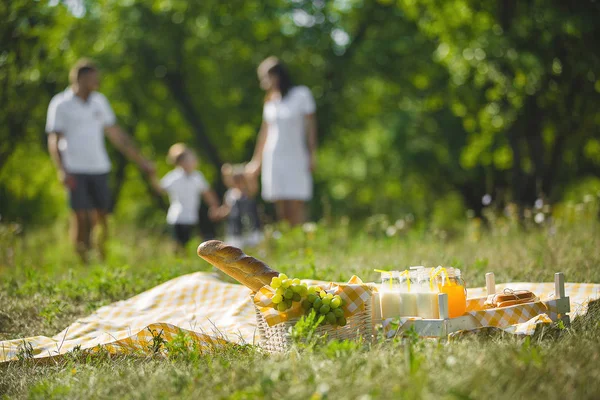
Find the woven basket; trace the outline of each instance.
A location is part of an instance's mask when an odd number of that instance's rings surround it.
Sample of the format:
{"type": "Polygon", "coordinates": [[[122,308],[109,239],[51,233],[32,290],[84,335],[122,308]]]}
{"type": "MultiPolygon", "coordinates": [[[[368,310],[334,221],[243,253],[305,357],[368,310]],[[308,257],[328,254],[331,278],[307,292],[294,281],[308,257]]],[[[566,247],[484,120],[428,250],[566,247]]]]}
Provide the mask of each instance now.
{"type": "MultiPolygon", "coordinates": [[[[356,313],[347,319],[347,324],[343,327],[334,327],[327,324],[319,326],[316,330],[317,335],[323,335],[327,333],[328,340],[355,340],[360,339],[370,342],[373,340],[372,306],[371,297],[364,303],[365,309],[356,313]]],[[[260,338],[259,343],[262,348],[271,353],[285,352],[291,345],[290,330],[299,319],[295,319],[271,326],[269,326],[262,314],[255,305],[255,311],[260,338]]]]}

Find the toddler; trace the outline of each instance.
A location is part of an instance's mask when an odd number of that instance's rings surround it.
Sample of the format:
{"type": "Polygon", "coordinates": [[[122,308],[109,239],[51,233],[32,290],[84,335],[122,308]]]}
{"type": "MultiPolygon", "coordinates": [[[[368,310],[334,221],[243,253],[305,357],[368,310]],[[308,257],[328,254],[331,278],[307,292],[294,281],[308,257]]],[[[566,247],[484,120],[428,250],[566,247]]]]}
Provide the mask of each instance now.
{"type": "Polygon", "coordinates": [[[245,165],[236,165],[224,164],[222,168],[222,175],[224,183],[228,188],[224,196],[224,201],[219,213],[219,218],[226,218],[226,225],[225,240],[227,243],[240,248],[247,246],[255,246],[259,244],[263,237],[258,211],[257,203],[255,197],[258,190],[256,179],[245,172],[245,165]]]}
{"type": "Polygon", "coordinates": [[[198,224],[201,199],[205,200],[209,207],[209,216],[213,221],[218,217],[219,207],[219,201],[217,195],[211,188],[202,173],[197,170],[198,164],[197,158],[193,151],[180,142],[170,147],[167,158],[167,163],[175,165],[175,169],[169,172],[159,181],[154,173],[151,177],[151,182],[154,190],[161,194],[168,194],[170,204],[167,215],[167,222],[170,226],[177,245],[177,250],[182,251],[192,236],[198,224]]]}

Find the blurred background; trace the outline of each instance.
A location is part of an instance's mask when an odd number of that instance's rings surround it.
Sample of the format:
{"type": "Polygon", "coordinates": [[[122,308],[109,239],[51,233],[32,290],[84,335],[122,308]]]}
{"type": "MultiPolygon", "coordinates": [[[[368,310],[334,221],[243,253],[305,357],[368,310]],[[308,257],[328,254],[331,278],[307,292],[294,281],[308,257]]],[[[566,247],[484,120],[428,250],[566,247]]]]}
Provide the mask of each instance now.
{"type": "MultiPolygon", "coordinates": [[[[486,220],[486,209],[497,215],[509,213],[525,218],[541,213],[560,212],[579,204],[598,200],[600,193],[600,1],[434,0],[293,0],[289,1],[153,0],[45,1],[13,0],[0,3],[0,214],[3,222],[17,222],[25,226],[46,225],[67,217],[66,195],[46,150],[45,119],[50,97],[68,86],[68,70],[79,57],[92,57],[102,69],[101,91],[109,98],[121,125],[132,134],[146,156],[156,160],[159,176],[169,171],[164,158],[171,143],[182,141],[195,148],[202,160],[200,169],[219,191],[223,189],[218,171],[222,163],[249,161],[261,121],[263,98],[256,75],[257,64],[268,55],[278,55],[289,67],[297,83],[309,86],[316,98],[319,127],[319,156],[314,199],[311,204],[311,219],[347,217],[357,219],[380,214],[447,230],[466,217],[486,220]]],[[[115,218],[128,223],[163,224],[165,203],[151,194],[140,171],[111,148],[115,218]]]]}

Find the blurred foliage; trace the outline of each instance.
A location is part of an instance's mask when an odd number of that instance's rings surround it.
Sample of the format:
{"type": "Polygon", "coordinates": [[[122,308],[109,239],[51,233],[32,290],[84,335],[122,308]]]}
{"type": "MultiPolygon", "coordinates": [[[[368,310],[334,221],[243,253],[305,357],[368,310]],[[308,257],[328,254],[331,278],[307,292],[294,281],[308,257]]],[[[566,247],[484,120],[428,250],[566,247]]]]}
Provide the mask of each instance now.
{"type": "MultiPolygon", "coordinates": [[[[478,217],[483,216],[482,197],[488,193],[495,208],[514,203],[523,210],[541,197],[547,202],[561,201],[566,188],[600,175],[600,7],[600,2],[531,1],[501,0],[482,2],[466,0],[375,0],[215,1],[153,0],[45,1],[14,0],[0,4],[0,194],[0,213],[6,220],[49,222],[64,212],[64,198],[48,156],[44,156],[45,138],[43,131],[46,110],[50,97],[67,86],[67,69],[81,55],[95,58],[103,70],[103,88],[122,124],[136,139],[145,154],[158,160],[159,174],[168,170],[163,158],[170,144],[181,140],[195,147],[203,160],[202,171],[220,189],[218,171],[221,163],[249,160],[261,121],[262,95],[255,74],[256,65],[267,55],[278,55],[289,65],[297,83],[309,85],[317,101],[320,132],[320,148],[313,216],[348,215],[355,217],[384,213],[396,219],[410,213],[420,220],[431,219],[434,227],[447,227],[469,208],[478,217]]],[[[115,188],[120,188],[116,213],[119,218],[155,221],[161,216],[137,171],[113,153],[115,188]]]]}

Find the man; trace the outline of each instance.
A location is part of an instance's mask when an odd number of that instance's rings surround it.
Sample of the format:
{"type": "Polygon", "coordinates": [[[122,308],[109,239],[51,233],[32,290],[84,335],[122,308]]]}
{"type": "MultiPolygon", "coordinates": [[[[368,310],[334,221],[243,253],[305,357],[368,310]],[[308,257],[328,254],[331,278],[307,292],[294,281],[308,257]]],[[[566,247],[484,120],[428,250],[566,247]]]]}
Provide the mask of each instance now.
{"type": "Polygon", "coordinates": [[[71,85],[67,90],[54,96],[50,103],[48,110],[46,128],[49,152],[58,170],[59,179],[68,189],[71,207],[73,211],[71,228],[78,255],[85,264],[88,260],[88,254],[91,249],[93,228],[98,225],[102,228],[97,243],[101,258],[105,258],[105,245],[108,234],[107,219],[111,202],[108,182],[111,165],[105,146],[104,133],[117,149],[127,157],[138,164],[147,174],[154,170],[152,163],[143,158],[128,135],[117,125],[115,115],[106,97],[97,91],[100,82],[98,70],[90,60],[82,59],[77,62],[70,72],[69,78],[71,85]]]}

